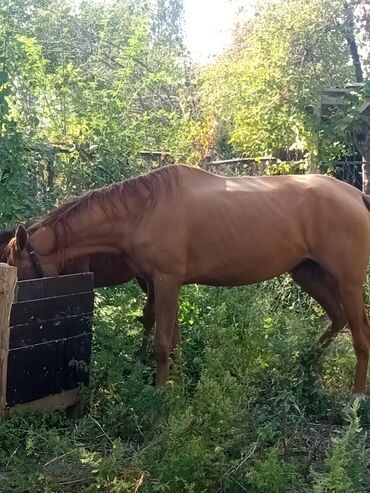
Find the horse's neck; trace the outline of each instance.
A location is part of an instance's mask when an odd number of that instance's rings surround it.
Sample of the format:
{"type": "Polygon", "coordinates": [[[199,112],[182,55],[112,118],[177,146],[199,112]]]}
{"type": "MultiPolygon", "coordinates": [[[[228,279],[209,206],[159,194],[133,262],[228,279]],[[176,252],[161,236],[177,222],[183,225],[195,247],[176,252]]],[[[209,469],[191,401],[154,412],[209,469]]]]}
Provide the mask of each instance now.
{"type": "Polygon", "coordinates": [[[75,216],[68,221],[68,226],[64,228],[65,235],[61,226],[45,226],[38,229],[31,234],[30,239],[30,243],[37,253],[44,256],[60,256],[65,261],[78,257],[100,253],[119,253],[122,246],[118,244],[117,238],[122,236],[125,225],[125,217],[121,218],[120,215],[109,217],[102,210],[96,209],[75,216]],[[59,234],[55,234],[57,230],[59,234]]]}
{"type": "Polygon", "coordinates": [[[38,254],[43,255],[48,255],[57,249],[56,242],[56,236],[51,227],[46,226],[42,227],[30,233],[29,241],[31,246],[38,254]]]}

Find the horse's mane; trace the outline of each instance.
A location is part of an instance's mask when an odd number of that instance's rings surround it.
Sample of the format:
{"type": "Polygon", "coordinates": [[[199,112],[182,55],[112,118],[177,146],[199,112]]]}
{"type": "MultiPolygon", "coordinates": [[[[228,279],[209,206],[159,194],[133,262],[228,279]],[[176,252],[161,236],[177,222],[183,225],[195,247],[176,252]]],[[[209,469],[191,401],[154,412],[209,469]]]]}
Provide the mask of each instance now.
{"type": "Polygon", "coordinates": [[[11,228],[13,229],[8,229],[0,231],[0,245],[4,245],[8,244],[10,240],[14,237],[15,233],[15,228],[11,228]]]}
{"type": "Polygon", "coordinates": [[[60,246],[66,239],[70,230],[68,221],[77,215],[87,213],[92,207],[98,205],[109,219],[116,216],[122,206],[128,209],[127,198],[135,197],[139,199],[144,203],[152,205],[156,200],[160,191],[170,191],[173,187],[173,178],[176,186],[178,185],[178,165],[172,165],[160,168],[143,175],[87,192],[81,196],[70,198],[54,210],[48,213],[34,223],[28,230],[31,233],[44,226],[51,226],[57,237],[57,242],[60,246]]]}

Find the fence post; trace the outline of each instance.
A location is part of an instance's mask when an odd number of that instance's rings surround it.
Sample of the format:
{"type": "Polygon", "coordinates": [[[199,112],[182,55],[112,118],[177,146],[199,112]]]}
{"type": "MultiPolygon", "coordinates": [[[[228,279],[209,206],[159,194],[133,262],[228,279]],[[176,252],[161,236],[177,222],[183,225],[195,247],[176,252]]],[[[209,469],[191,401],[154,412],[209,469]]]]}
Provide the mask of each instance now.
{"type": "Polygon", "coordinates": [[[11,307],[14,299],[15,290],[17,278],[17,268],[4,263],[0,263],[0,413],[6,408],[7,370],[9,347],[9,331],[11,307]]]}

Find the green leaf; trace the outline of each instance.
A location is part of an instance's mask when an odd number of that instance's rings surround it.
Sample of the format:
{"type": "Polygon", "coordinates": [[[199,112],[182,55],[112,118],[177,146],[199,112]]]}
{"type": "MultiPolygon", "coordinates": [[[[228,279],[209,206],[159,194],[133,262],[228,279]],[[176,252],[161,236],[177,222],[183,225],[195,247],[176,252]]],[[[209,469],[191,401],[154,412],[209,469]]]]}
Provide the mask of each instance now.
{"type": "Polygon", "coordinates": [[[9,79],[9,75],[7,71],[1,70],[0,73],[0,83],[3,84],[7,82],[8,82],[9,79]]]}

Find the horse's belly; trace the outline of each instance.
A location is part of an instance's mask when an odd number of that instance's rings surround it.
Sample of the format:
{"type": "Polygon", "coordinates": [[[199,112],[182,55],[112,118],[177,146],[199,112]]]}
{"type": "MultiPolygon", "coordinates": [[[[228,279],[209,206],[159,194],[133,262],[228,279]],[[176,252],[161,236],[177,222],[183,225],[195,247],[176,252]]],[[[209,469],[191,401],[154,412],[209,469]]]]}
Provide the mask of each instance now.
{"type": "Polygon", "coordinates": [[[308,258],[303,253],[300,255],[296,255],[282,259],[271,259],[267,262],[254,262],[253,260],[236,263],[214,262],[206,261],[201,265],[189,265],[184,283],[189,284],[193,283],[216,286],[238,286],[258,283],[273,278],[290,271],[298,264],[308,258]]]}

